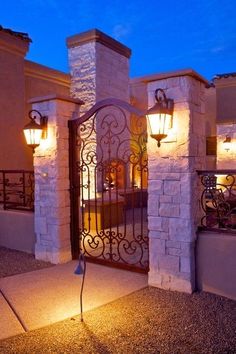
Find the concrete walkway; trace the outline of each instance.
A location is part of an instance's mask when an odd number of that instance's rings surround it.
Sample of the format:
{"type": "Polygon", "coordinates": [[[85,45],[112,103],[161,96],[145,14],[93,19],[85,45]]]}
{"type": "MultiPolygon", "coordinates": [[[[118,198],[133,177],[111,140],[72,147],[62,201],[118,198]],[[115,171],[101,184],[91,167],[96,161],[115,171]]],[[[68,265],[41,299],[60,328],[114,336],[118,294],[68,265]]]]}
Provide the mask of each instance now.
{"type": "MultiPolygon", "coordinates": [[[[79,314],[80,310],[79,296],[82,277],[74,274],[74,270],[77,265],[78,261],[73,261],[66,264],[40,270],[0,279],[0,340],[15,335],[51,324],[79,314]]],[[[140,274],[93,264],[87,264],[87,271],[85,281],[83,299],[84,311],[90,310],[110,302],[147,286],[147,275],[140,274]]]]}

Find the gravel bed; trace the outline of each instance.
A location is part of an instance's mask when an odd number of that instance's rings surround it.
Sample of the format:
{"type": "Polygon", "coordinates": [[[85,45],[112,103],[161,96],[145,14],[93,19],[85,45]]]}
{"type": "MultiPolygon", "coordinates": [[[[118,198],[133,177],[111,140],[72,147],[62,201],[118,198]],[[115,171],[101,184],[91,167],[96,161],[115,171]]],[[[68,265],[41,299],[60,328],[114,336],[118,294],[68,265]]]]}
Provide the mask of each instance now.
{"type": "Polygon", "coordinates": [[[9,249],[2,247],[0,247],[0,278],[1,278],[22,273],[24,273],[45,268],[53,266],[51,263],[37,260],[35,259],[34,255],[19,251],[9,249]]]}
{"type": "Polygon", "coordinates": [[[236,354],[236,302],[222,297],[206,293],[196,293],[192,295],[161,290],[156,288],[148,287],[97,309],[84,314],[84,322],[80,323],[80,318],[76,317],[47,327],[5,340],[0,342],[0,353],[22,353],[26,354],[65,353],[80,353],[84,354],[91,353],[120,353],[124,354],[137,353],[151,353],[155,354],[162,353],[174,354],[180,353],[192,354],[197,353],[236,354]]]}

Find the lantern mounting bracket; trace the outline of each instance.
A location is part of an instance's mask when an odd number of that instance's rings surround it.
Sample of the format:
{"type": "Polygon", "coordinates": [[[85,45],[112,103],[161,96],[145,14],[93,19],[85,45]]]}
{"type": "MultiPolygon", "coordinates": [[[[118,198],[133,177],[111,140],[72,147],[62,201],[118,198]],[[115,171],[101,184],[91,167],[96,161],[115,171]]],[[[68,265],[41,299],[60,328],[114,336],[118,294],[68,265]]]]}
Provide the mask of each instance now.
{"type": "Polygon", "coordinates": [[[47,137],[47,128],[48,118],[47,116],[43,116],[38,110],[30,110],[28,114],[29,117],[31,121],[37,124],[36,119],[39,118],[39,124],[43,131],[42,134],[42,139],[46,139],[47,137]]]}

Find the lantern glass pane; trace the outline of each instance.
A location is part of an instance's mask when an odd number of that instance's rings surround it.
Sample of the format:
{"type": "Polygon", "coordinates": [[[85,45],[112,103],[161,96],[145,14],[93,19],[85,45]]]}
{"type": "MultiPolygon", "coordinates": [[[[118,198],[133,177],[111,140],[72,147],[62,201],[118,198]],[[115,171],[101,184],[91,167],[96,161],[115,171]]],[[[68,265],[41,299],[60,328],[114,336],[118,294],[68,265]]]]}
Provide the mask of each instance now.
{"type": "Polygon", "coordinates": [[[149,116],[148,114],[148,119],[150,127],[151,134],[154,135],[163,134],[168,135],[168,132],[171,127],[171,115],[165,114],[150,114],[149,116]]]}
{"type": "Polygon", "coordinates": [[[223,142],[224,151],[225,150],[227,151],[230,150],[231,146],[231,142],[229,141],[230,142],[227,141],[225,142],[223,142]]]}
{"type": "Polygon", "coordinates": [[[42,135],[42,129],[24,129],[24,133],[27,144],[28,145],[39,145],[42,135]]]}

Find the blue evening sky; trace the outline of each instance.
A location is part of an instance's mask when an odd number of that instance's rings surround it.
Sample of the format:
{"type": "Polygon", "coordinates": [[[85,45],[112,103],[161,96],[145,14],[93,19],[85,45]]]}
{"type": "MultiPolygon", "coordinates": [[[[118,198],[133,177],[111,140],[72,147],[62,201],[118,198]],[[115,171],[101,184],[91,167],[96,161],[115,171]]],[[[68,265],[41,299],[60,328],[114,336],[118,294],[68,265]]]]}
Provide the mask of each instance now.
{"type": "Polygon", "coordinates": [[[130,76],[135,77],[155,73],[187,68],[192,68],[208,79],[212,78],[216,73],[223,73],[236,71],[236,0],[152,0],[146,1],[138,0],[18,0],[1,0],[0,13],[0,24],[4,27],[10,28],[16,31],[27,32],[33,41],[27,56],[28,59],[50,67],[68,72],[67,53],[65,41],[66,37],[94,28],[97,28],[126,45],[132,49],[132,57],[130,65],[130,76]]]}

